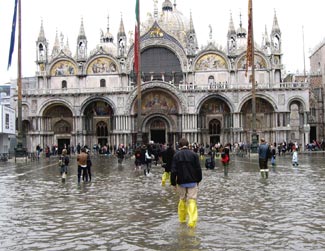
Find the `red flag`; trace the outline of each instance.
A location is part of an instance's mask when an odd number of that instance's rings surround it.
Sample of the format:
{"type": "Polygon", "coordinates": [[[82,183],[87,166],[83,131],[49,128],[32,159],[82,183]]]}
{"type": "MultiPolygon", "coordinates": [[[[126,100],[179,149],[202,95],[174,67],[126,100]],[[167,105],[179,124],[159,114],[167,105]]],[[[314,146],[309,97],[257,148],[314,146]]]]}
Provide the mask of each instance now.
{"type": "Polygon", "coordinates": [[[139,27],[140,23],[139,12],[139,0],[136,0],[135,13],[136,18],[135,29],[134,46],[134,60],[135,70],[136,76],[139,72],[139,27]]]}
{"type": "Polygon", "coordinates": [[[253,62],[253,40],[253,27],[252,4],[252,0],[248,0],[248,32],[247,43],[246,62],[246,75],[247,77],[247,72],[249,67],[252,66],[253,62]]]}

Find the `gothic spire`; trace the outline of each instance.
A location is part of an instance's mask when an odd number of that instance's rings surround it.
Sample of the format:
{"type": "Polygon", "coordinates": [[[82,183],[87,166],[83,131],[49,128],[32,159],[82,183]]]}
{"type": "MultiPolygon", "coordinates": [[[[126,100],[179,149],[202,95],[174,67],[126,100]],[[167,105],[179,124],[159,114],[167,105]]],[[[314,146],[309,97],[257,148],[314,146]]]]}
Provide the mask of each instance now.
{"type": "Polygon", "coordinates": [[[60,43],[58,35],[58,30],[56,30],[56,35],[55,40],[52,51],[52,58],[59,54],[60,52],[60,47],[61,49],[60,44],[60,43]]]}
{"type": "Polygon", "coordinates": [[[79,31],[78,40],[82,39],[86,39],[86,36],[84,28],[83,18],[81,18],[80,30],[79,31]]]}
{"type": "Polygon", "coordinates": [[[124,25],[123,19],[121,14],[120,26],[119,29],[118,36],[126,36],[124,25]]]}
{"type": "Polygon", "coordinates": [[[236,31],[234,25],[232,15],[232,13],[230,13],[229,27],[228,30],[228,36],[235,35],[236,35],[236,31]]]}
{"type": "Polygon", "coordinates": [[[39,31],[38,41],[45,41],[46,40],[45,35],[43,24],[43,20],[41,20],[40,33],[39,31]]]}
{"type": "Polygon", "coordinates": [[[265,26],[264,41],[266,45],[270,45],[270,41],[267,30],[267,26],[265,24],[265,26]]]}
{"type": "Polygon", "coordinates": [[[274,11],[274,16],[272,30],[272,34],[276,33],[281,34],[281,33],[278,22],[277,18],[276,11],[274,11]]]}
{"type": "Polygon", "coordinates": [[[195,33],[194,25],[193,24],[192,11],[190,13],[190,29],[189,27],[190,32],[194,32],[195,33]]]}

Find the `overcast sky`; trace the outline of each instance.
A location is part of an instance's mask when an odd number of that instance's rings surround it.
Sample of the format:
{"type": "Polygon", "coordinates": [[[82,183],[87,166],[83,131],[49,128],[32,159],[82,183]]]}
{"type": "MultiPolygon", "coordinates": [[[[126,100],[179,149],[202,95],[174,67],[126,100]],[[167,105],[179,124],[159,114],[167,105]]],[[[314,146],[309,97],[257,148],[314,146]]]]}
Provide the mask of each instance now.
{"type": "MultiPolygon", "coordinates": [[[[107,18],[109,14],[110,32],[115,36],[115,40],[122,14],[126,32],[134,30],[135,11],[135,0],[94,0],[90,1],[72,0],[58,0],[54,1],[44,0],[22,0],[22,71],[23,77],[35,76],[36,67],[35,63],[36,57],[36,42],[40,28],[41,20],[43,20],[45,35],[49,43],[49,53],[51,53],[54,42],[56,31],[64,35],[64,42],[68,38],[71,51],[74,56],[76,49],[76,42],[80,26],[81,18],[83,18],[88,44],[88,53],[99,43],[101,29],[105,31],[107,26],[107,18]]],[[[254,38],[256,43],[260,44],[262,40],[262,34],[267,26],[269,36],[272,28],[274,12],[276,12],[282,36],[283,63],[288,72],[294,73],[298,70],[303,73],[304,67],[304,47],[305,49],[305,60],[306,70],[309,71],[309,61],[310,49],[314,49],[325,37],[325,31],[323,27],[325,17],[324,12],[325,0],[311,0],[307,1],[299,0],[294,1],[288,0],[253,0],[254,24],[254,38]]],[[[226,46],[230,13],[232,13],[235,28],[238,29],[241,13],[243,25],[247,30],[247,16],[248,0],[176,0],[177,8],[185,16],[189,17],[191,11],[198,40],[199,46],[207,44],[209,36],[209,24],[212,28],[213,38],[216,42],[224,47],[226,46]]],[[[8,58],[13,10],[14,6],[14,0],[1,0],[0,5],[0,28],[1,32],[0,47],[1,52],[0,63],[0,84],[6,83],[11,79],[17,79],[17,39],[11,68],[7,71],[8,58]]],[[[141,21],[145,21],[148,12],[153,13],[153,0],[140,0],[140,14],[141,21]]],[[[158,0],[158,8],[160,12],[163,0],[158,0]]]]}

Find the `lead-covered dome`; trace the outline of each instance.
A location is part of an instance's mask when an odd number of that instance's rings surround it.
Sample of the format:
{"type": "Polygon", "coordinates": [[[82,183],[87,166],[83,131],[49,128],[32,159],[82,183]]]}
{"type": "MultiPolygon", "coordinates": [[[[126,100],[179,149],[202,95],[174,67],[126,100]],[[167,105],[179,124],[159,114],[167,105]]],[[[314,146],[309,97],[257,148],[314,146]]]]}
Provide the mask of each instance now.
{"type": "Polygon", "coordinates": [[[141,35],[145,34],[151,28],[155,21],[158,23],[158,24],[164,31],[173,36],[185,46],[186,44],[186,33],[189,29],[189,21],[181,12],[176,9],[176,4],[172,4],[170,0],[165,0],[162,4],[162,10],[158,15],[158,8],[155,8],[155,12],[154,15],[148,13],[146,21],[142,23],[141,30],[141,35]]]}
{"type": "Polygon", "coordinates": [[[186,41],[186,32],[188,31],[189,27],[189,22],[184,16],[181,12],[176,9],[176,5],[173,5],[170,0],[165,0],[162,5],[162,12],[160,16],[159,15],[158,23],[161,28],[165,31],[177,38],[183,43],[187,42],[186,41]]]}

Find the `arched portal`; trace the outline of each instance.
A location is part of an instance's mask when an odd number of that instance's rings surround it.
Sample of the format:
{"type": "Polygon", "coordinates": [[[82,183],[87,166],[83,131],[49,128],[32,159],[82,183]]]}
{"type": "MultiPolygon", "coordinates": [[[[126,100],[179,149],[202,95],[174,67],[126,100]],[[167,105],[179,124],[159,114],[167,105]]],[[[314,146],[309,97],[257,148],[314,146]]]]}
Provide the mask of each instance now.
{"type": "MultiPolygon", "coordinates": [[[[276,125],[276,120],[274,107],[272,105],[269,101],[260,97],[256,97],[256,131],[259,138],[264,137],[268,143],[276,137],[273,134],[273,129],[276,125]]],[[[243,104],[241,111],[241,126],[243,129],[243,133],[242,141],[250,142],[253,125],[252,104],[252,100],[250,99],[243,104]]]]}
{"type": "Polygon", "coordinates": [[[222,143],[224,144],[231,141],[230,140],[232,123],[230,109],[228,105],[225,100],[220,97],[210,97],[202,104],[199,113],[199,123],[198,125],[201,132],[201,142],[209,144],[222,143]]]}
{"type": "MultiPolygon", "coordinates": [[[[270,117],[274,112],[274,109],[272,105],[266,100],[262,98],[256,98],[256,127],[259,131],[260,130],[272,127],[274,123],[270,117]]],[[[252,127],[252,101],[251,99],[247,101],[246,101],[241,110],[241,112],[245,115],[243,119],[243,126],[244,130],[250,130],[252,127]]]]}
{"type": "Polygon", "coordinates": [[[58,103],[49,106],[44,110],[43,117],[43,125],[44,131],[52,132],[53,137],[55,138],[51,139],[52,135],[44,138],[45,142],[43,142],[43,146],[49,145],[49,142],[54,142],[51,151],[56,153],[56,147],[58,150],[59,155],[64,147],[69,150],[71,139],[71,133],[73,130],[73,115],[70,109],[62,104],[58,103]]]}
{"type": "MultiPolygon", "coordinates": [[[[299,132],[304,129],[303,128],[305,123],[304,120],[304,112],[302,103],[298,100],[293,100],[293,101],[289,103],[289,119],[288,123],[290,126],[291,131],[289,136],[288,139],[289,140],[293,142],[297,141],[298,142],[303,142],[303,140],[299,132]]],[[[314,127],[311,127],[311,134],[315,139],[315,134],[314,127]]]]}
{"type": "Polygon", "coordinates": [[[167,133],[166,128],[167,130],[167,126],[165,120],[159,117],[156,117],[149,121],[149,139],[154,142],[157,143],[162,144],[166,143],[167,133]]]}
{"type": "Polygon", "coordinates": [[[89,137],[87,137],[87,144],[91,146],[98,144],[102,146],[109,144],[111,144],[111,139],[110,141],[109,137],[113,128],[113,110],[111,106],[106,102],[102,100],[94,100],[87,105],[84,111],[84,127],[89,137]]]}
{"type": "MultiPolygon", "coordinates": [[[[157,89],[155,90],[150,90],[143,93],[142,99],[141,114],[143,118],[141,127],[142,129],[142,141],[147,144],[151,139],[156,143],[173,143],[177,141],[179,137],[177,130],[177,126],[179,110],[179,103],[176,97],[175,97],[170,93],[163,89],[157,89]]],[[[137,117],[138,111],[137,102],[133,102],[133,112],[137,117]]],[[[136,141],[136,135],[134,135],[132,140],[136,141]]]]}

